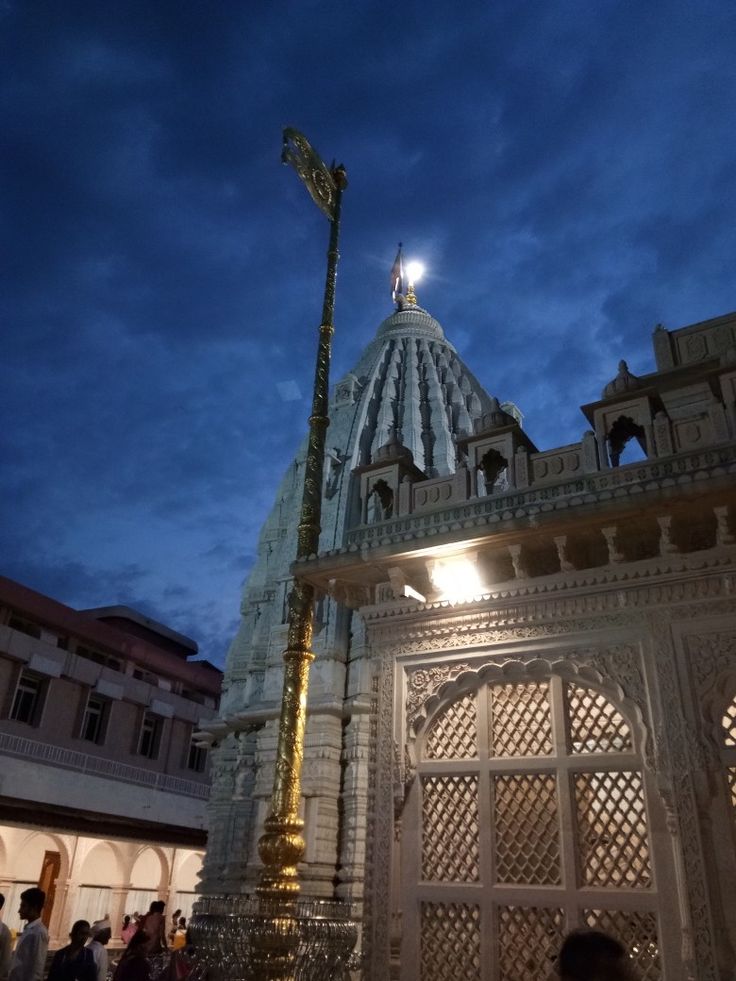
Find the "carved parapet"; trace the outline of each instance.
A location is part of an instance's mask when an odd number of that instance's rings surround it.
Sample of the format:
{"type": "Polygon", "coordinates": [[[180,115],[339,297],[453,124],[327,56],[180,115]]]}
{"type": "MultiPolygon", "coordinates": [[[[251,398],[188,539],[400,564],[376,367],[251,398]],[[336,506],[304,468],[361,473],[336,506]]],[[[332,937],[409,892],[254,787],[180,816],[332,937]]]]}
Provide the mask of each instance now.
{"type": "Polygon", "coordinates": [[[531,472],[531,483],[536,484],[544,481],[569,479],[578,475],[583,471],[583,464],[580,444],[574,444],[569,446],[540,453],[532,453],[529,457],[529,465],[531,472]]]}

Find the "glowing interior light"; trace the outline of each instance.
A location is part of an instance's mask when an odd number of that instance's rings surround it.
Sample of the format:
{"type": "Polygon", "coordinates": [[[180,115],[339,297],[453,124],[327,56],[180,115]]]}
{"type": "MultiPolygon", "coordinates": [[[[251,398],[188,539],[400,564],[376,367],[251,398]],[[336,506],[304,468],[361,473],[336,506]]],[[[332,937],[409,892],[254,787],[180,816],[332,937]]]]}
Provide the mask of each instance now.
{"type": "Polygon", "coordinates": [[[420,262],[416,261],[412,261],[407,264],[406,269],[409,281],[412,283],[418,282],[423,276],[425,269],[424,265],[420,262]]]}
{"type": "Polygon", "coordinates": [[[451,602],[467,602],[478,596],[482,595],[486,590],[481,581],[474,558],[466,556],[457,556],[431,560],[428,564],[429,575],[432,583],[439,593],[439,599],[451,602]]]}

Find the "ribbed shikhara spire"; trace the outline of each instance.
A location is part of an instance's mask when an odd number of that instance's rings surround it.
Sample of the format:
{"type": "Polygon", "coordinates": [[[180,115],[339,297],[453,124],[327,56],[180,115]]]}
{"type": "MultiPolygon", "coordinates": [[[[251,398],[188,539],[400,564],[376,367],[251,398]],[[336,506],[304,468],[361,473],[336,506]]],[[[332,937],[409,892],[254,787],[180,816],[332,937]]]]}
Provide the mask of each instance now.
{"type": "MultiPolygon", "coordinates": [[[[376,452],[396,435],[412,453],[415,465],[429,476],[450,474],[456,469],[456,439],[473,431],[473,422],[490,409],[490,399],[445,338],[441,325],[422,308],[411,306],[394,312],[382,325],[353,370],[335,386],[327,438],[328,458],[325,471],[320,549],[333,549],[343,543],[346,530],[360,518],[355,506],[355,467],[374,461],[376,452]]],[[[227,694],[223,697],[223,713],[234,710],[245,701],[254,702],[268,653],[273,627],[283,623],[291,563],[294,559],[303,479],[304,444],[282,480],[272,512],[262,529],[258,553],[243,594],[241,626],[231,648],[226,675],[227,694]]],[[[334,623],[321,632],[320,638],[328,645],[334,623]]]]}
{"type": "Polygon", "coordinates": [[[474,421],[481,415],[488,397],[445,338],[441,327],[425,310],[415,307],[396,312],[381,325],[376,338],[353,373],[364,383],[359,411],[360,437],[352,458],[355,466],[371,462],[377,450],[387,443],[394,427],[402,443],[411,450],[416,466],[429,475],[444,475],[454,471],[456,463],[455,443],[458,438],[472,433],[474,421]]]}

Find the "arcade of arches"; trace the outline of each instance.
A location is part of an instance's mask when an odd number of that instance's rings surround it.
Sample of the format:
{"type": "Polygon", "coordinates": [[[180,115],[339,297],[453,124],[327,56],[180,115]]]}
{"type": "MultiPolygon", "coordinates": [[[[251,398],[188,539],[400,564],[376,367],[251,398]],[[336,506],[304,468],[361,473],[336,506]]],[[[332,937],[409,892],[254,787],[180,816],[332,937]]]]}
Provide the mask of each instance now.
{"type": "Polygon", "coordinates": [[[20,929],[18,910],[20,893],[33,884],[45,886],[49,899],[45,913],[52,947],[65,942],[71,925],[77,919],[85,919],[91,922],[109,915],[113,930],[113,947],[119,940],[123,915],[147,911],[151,900],[163,899],[171,913],[178,907],[186,917],[190,914],[203,855],[198,850],[128,841],[96,838],[6,824],[0,826],[0,891],[6,898],[3,919],[12,930],[20,929]]]}

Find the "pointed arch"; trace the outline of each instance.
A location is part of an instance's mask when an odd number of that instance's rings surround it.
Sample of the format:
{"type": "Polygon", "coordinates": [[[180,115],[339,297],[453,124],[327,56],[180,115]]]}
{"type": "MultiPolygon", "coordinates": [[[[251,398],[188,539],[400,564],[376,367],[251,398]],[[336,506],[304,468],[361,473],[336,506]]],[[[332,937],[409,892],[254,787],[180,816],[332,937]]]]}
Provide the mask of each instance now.
{"type": "Polygon", "coordinates": [[[130,872],[130,881],[133,889],[159,892],[166,889],[169,877],[169,860],[161,848],[150,844],[146,844],[137,850],[130,872]]]}
{"type": "Polygon", "coordinates": [[[568,657],[559,657],[554,659],[536,658],[529,660],[509,659],[501,664],[493,663],[459,672],[457,676],[441,684],[418,708],[407,727],[409,740],[407,749],[413,765],[416,761],[418,749],[432,724],[452,702],[483,684],[518,683],[549,680],[553,676],[558,676],[564,681],[582,688],[590,688],[612,704],[613,709],[620,714],[623,722],[631,728],[634,748],[646,762],[650,733],[640,706],[625,694],[619,684],[606,678],[596,669],[568,657]]]}
{"type": "Polygon", "coordinates": [[[564,932],[577,926],[605,924],[616,935],[629,929],[640,975],[653,981],[661,976],[660,931],[674,912],[670,905],[675,889],[654,890],[655,866],[662,887],[671,859],[660,835],[665,822],[653,775],[645,772],[643,750],[648,738],[640,708],[598,670],[567,657],[507,661],[464,670],[438,686],[414,712],[409,749],[414,770],[402,814],[402,964],[419,966],[411,978],[433,978],[434,951],[451,951],[453,975],[543,978],[549,970],[564,932]],[[483,924],[493,924],[492,936],[485,940],[483,924]],[[449,929],[455,940],[437,937],[449,929]]]}
{"type": "Polygon", "coordinates": [[[609,454],[612,466],[617,467],[626,448],[633,438],[646,460],[649,454],[645,430],[643,426],[637,423],[629,416],[621,415],[614,421],[607,434],[606,438],[609,448],[609,454]]]}
{"type": "Polygon", "coordinates": [[[21,841],[18,853],[15,877],[37,879],[41,869],[41,865],[45,851],[57,851],[60,856],[60,864],[59,879],[67,878],[69,874],[69,850],[65,841],[61,836],[51,831],[39,830],[29,831],[21,841]],[[37,870],[33,871],[37,864],[37,870]]]}
{"type": "Polygon", "coordinates": [[[94,885],[115,886],[121,884],[124,880],[124,864],[119,850],[114,843],[106,840],[97,840],[92,842],[78,866],[77,878],[82,885],[89,886],[94,885]]]}

